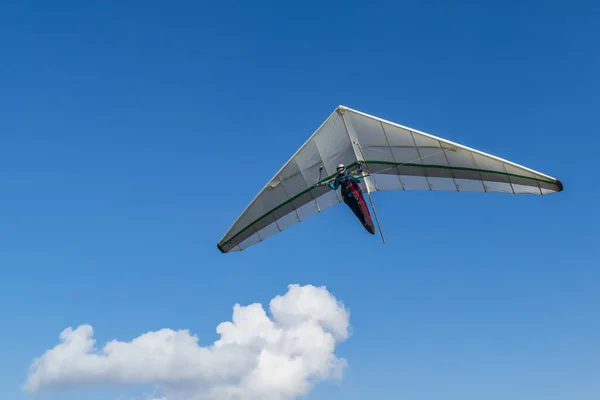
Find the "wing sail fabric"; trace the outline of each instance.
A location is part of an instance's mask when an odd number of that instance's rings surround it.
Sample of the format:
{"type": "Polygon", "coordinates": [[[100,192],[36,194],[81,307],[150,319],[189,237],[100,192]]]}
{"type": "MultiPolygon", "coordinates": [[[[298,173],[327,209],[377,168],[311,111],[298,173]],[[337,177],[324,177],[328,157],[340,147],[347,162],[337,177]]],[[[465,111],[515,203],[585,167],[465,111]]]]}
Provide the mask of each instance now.
{"type": "Polygon", "coordinates": [[[488,192],[544,195],[564,190],[561,182],[557,179],[514,163],[438,137],[378,118],[340,105],[272,178],[237,219],[218,244],[221,252],[240,251],[341,202],[338,194],[326,187],[313,187],[319,175],[319,168],[323,167],[322,181],[334,176],[336,164],[343,163],[350,168],[359,160],[365,162],[371,175],[364,180],[368,191],[401,190],[418,190],[472,192],[488,192]]]}
{"type": "Polygon", "coordinates": [[[334,111],[318,129],[272,178],[234,223],[219,243],[218,247],[223,252],[240,251],[324,210],[341,202],[338,194],[327,187],[312,188],[319,176],[319,168],[323,167],[321,178],[324,180],[334,175],[337,163],[344,163],[348,165],[357,162],[341,116],[334,111]]]}
{"type": "Polygon", "coordinates": [[[367,164],[372,175],[367,178],[370,191],[387,190],[421,190],[471,192],[494,192],[516,194],[530,194],[543,195],[563,190],[561,182],[554,178],[502,159],[446,140],[356,111],[346,108],[344,116],[350,135],[355,138],[357,151],[367,164]]]}

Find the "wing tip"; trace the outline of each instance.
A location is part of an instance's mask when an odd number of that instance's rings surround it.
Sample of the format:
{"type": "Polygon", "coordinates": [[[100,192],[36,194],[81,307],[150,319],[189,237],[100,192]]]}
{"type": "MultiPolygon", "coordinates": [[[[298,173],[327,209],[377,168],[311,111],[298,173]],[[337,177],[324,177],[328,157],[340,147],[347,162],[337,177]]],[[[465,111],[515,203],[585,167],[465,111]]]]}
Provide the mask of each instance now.
{"type": "Polygon", "coordinates": [[[562,192],[564,189],[563,183],[559,180],[557,178],[556,182],[557,186],[557,192],[562,192]]]}
{"type": "Polygon", "coordinates": [[[217,246],[220,252],[224,254],[227,252],[222,248],[220,244],[217,244],[217,246]]]}

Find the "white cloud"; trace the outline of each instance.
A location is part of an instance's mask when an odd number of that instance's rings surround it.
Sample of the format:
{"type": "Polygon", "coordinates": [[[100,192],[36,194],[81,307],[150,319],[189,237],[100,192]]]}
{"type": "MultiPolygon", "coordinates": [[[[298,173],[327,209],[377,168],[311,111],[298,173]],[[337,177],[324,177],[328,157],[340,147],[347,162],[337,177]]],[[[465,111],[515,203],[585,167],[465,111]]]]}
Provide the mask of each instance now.
{"type": "Polygon", "coordinates": [[[210,346],[202,347],[198,345],[198,337],[185,330],[164,329],[143,334],[129,342],[113,340],[98,351],[91,325],[81,325],[75,329],[67,328],[60,335],[60,343],[33,361],[24,390],[34,394],[70,388],[83,388],[92,386],[135,385],[152,385],[160,388],[164,400],[291,400],[308,393],[319,382],[333,378],[340,378],[346,362],[334,355],[335,347],[349,336],[349,311],[323,287],[289,285],[287,294],[271,299],[269,306],[272,317],[257,303],[246,306],[234,305],[232,321],[219,324],[216,329],[221,338],[210,346]]]}

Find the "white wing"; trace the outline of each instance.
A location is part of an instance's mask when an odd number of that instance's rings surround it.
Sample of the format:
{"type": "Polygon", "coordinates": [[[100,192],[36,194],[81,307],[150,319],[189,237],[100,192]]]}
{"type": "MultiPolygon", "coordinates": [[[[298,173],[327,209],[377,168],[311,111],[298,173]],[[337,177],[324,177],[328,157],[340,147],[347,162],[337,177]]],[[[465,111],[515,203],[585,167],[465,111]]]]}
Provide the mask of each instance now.
{"type": "Polygon", "coordinates": [[[339,106],[307,141],[273,177],[237,219],[218,244],[218,248],[223,252],[240,251],[282,230],[341,202],[338,194],[326,187],[314,187],[322,166],[324,173],[321,182],[335,176],[335,168],[338,163],[345,163],[350,169],[360,161],[366,164],[371,175],[364,180],[367,191],[396,190],[419,190],[473,192],[492,192],[542,195],[563,191],[562,183],[557,179],[514,163],[444,139],[345,107],[339,106]]]}

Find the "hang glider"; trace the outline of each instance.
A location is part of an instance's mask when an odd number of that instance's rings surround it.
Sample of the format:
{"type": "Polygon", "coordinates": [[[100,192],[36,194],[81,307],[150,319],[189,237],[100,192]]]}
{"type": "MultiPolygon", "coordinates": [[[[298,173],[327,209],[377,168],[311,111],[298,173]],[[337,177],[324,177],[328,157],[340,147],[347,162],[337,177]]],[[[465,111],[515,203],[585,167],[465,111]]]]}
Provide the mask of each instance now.
{"type": "Polygon", "coordinates": [[[336,166],[342,162],[349,169],[363,164],[369,172],[360,186],[368,193],[389,190],[414,190],[503,193],[544,195],[562,191],[563,184],[557,179],[492,155],[401,125],[339,105],[317,130],[271,179],[236,220],[217,245],[222,253],[243,250],[293,225],[342,202],[339,193],[324,185],[316,185],[327,181],[336,176],[336,166]]]}

